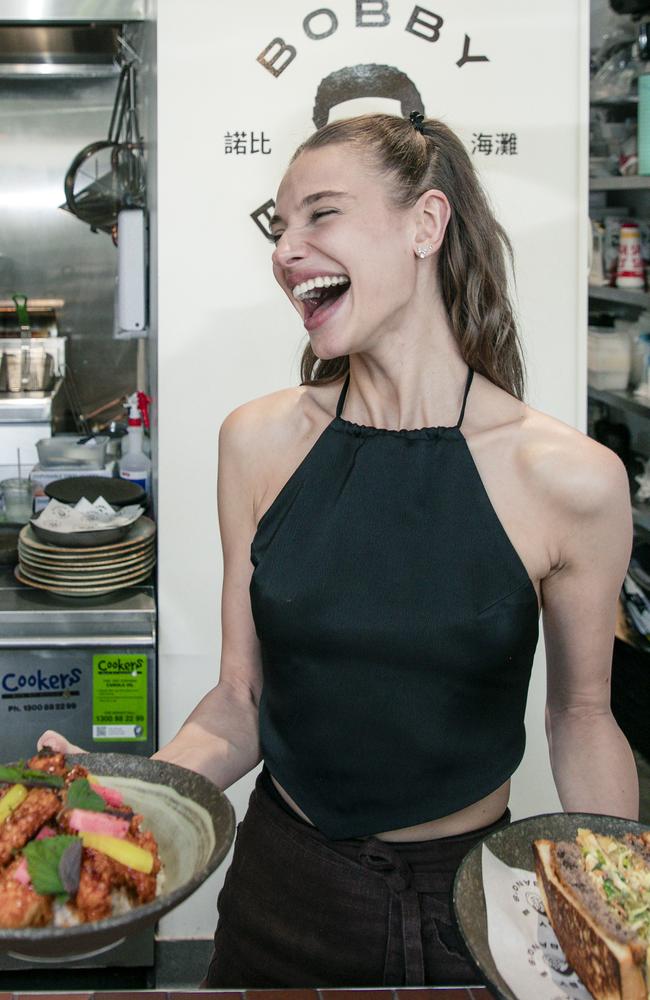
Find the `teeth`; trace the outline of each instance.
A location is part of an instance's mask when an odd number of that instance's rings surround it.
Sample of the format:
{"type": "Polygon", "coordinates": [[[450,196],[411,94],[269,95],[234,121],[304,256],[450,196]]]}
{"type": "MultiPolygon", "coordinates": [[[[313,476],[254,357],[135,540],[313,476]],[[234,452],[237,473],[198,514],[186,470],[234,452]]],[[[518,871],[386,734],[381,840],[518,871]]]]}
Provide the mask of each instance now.
{"type": "Polygon", "coordinates": [[[317,289],[328,288],[332,286],[348,284],[350,279],[346,276],[342,275],[328,276],[323,275],[310,279],[294,287],[292,295],[296,298],[300,300],[306,297],[318,297],[309,295],[317,289]]]}

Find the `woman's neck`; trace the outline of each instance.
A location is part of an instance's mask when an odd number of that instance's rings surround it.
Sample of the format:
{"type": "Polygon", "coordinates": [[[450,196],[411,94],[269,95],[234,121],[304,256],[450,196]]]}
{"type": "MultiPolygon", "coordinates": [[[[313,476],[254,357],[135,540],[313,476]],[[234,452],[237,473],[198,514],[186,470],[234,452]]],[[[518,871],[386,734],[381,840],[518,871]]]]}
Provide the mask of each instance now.
{"type": "Polygon", "coordinates": [[[462,357],[452,333],[436,338],[430,337],[428,343],[420,344],[416,338],[390,343],[382,350],[355,353],[350,356],[350,383],[345,402],[344,417],[353,422],[372,426],[396,429],[454,425],[457,420],[465,387],[468,366],[462,357]]]}

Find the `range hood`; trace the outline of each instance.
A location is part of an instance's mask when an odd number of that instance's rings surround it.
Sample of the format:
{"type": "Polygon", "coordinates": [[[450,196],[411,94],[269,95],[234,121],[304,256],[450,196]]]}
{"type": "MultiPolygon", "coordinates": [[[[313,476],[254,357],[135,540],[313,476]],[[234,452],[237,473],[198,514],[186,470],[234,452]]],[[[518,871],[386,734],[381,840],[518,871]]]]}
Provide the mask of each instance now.
{"type": "Polygon", "coordinates": [[[146,9],[151,0],[2,0],[0,11],[0,26],[10,23],[17,24],[54,24],[58,23],[77,24],[135,21],[147,19],[146,9]]]}
{"type": "Polygon", "coordinates": [[[54,77],[103,77],[116,75],[119,71],[116,58],[119,49],[118,38],[127,23],[144,20],[144,0],[17,0],[4,0],[0,22],[0,78],[16,77],[27,78],[54,77]]]}

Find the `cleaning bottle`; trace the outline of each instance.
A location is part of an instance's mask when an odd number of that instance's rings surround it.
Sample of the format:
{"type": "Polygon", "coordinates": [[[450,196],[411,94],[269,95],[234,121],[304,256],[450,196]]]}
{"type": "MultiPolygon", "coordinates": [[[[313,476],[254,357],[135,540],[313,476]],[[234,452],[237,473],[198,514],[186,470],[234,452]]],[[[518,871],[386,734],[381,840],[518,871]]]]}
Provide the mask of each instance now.
{"type": "Polygon", "coordinates": [[[120,464],[120,478],[139,484],[148,494],[150,489],[151,461],[144,452],[143,447],[144,432],[143,425],[149,429],[148,407],[151,400],[145,393],[139,391],[128,397],[126,405],[129,410],[128,433],[123,440],[122,449],[123,454],[120,464]]]}

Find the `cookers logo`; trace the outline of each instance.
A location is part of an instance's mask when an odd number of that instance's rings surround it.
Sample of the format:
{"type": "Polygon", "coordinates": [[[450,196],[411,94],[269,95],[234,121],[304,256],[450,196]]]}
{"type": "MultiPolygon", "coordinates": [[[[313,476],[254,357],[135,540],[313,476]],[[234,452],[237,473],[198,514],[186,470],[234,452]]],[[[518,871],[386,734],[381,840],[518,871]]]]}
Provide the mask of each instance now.
{"type": "Polygon", "coordinates": [[[107,657],[96,658],[95,663],[96,670],[101,674],[105,675],[109,674],[128,675],[135,677],[141,675],[146,664],[146,658],[139,656],[132,657],[120,656],[115,659],[111,659],[107,657]]]}
{"type": "MultiPolygon", "coordinates": [[[[418,89],[408,75],[397,67],[364,62],[356,65],[348,65],[334,70],[319,82],[315,95],[312,116],[315,127],[319,128],[329,122],[332,108],[351,100],[370,97],[386,99],[399,103],[402,116],[407,117],[414,110],[425,114],[424,103],[418,89]]],[[[404,32],[433,47],[442,37],[444,20],[442,16],[419,5],[414,5],[403,25],[404,32]]],[[[278,35],[269,42],[256,57],[257,62],[274,78],[279,78],[297,58],[297,47],[278,35]]],[[[390,0],[354,0],[355,29],[377,28],[384,29],[391,24],[392,17],[390,0]]],[[[302,29],[306,37],[312,42],[320,43],[334,35],[340,28],[336,12],[327,6],[309,11],[303,18],[302,29]]],[[[455,63],[459,70],[468,64],[488,63],[488,55],[469,52],[472,46],[470,35],[460,31],[458,39],[460,56],[455,63]],[[461,53],[460,34],[464,35],[461,53]]],[[[270,238],[270,222],[275,206],[272,197],[249,214],[266,238],[270,238]]]]}
{"type": "Polygon", "coordinates": [[[14,672],[9,672],[3,675],[0,683],[3,691],[8,694],[25,693],[35,693],[66,690],[75,687],[81,679],[82,671],[78,668],[71,669],[69,673],[59,673],[45,674],[39,667],[35,672],[19,674],[14,672]]]}

